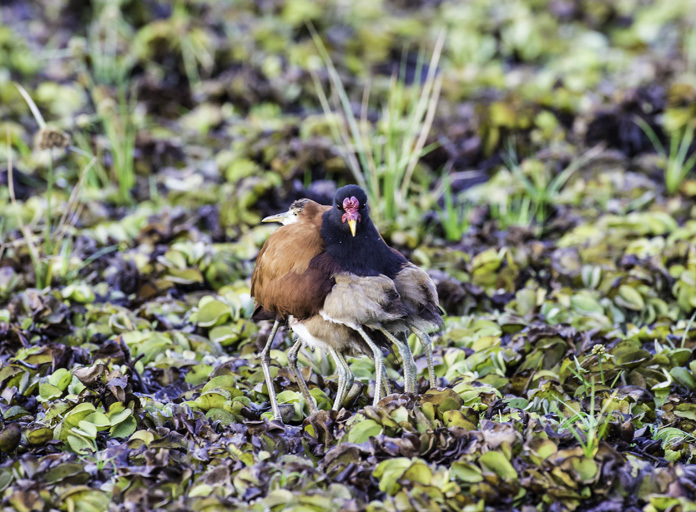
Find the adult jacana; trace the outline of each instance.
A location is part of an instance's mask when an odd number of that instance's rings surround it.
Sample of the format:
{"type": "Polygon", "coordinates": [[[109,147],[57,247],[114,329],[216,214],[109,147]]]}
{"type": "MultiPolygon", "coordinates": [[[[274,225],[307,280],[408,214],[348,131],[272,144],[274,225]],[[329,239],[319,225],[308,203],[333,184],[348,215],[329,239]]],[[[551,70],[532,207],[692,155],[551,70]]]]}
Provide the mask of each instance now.
{"type": "MultiPolygon", "coordinates": [[[[372,352],[377,372],[375,402],[379,401],[384,372],[381,349],[372,341],[378,334],[365,332],[371,328],[381,329],[380,322],[396,321],[405,314],[392,281],[381,275],[361,277],[346,270],[326,252],[327,248],[322,232],[326,212],[315,202],[296,202],[287,213],[263,219],[267,221],[281,221],[286,224],[270,236],[260,251],[252,278],[252,294],[255,298],[257,306],[254,317],[259,318],[269,313],[277,319],[260,357],[275,419],[279,419],[280,415],[271,380],[269,351],[280,321],[286,321],[305,344],[329,349],[336,360],[339,373],[339,389],[335,406],[341,404],[347,390],[346,382],[353,376],[342,355],[351,352],[372,352]],[[350,295],[354,291],[363,297],[357,304],[350,295]]],[[[293,374],[311,409],[314,404],[296,366],[297,345],[289,352],[289,361],[293,374]]]]}
{"type": "MultiPolygon", "coordinates": [[[[315,220],[306,227],[312,226],[319,232],[323,231],[325,215],[332,215],[334,225],[339,213],[341,222],[345,222],[352,235],[361,235],[368,238],[368,242],[362,244],[371,248],[368,252],[353,249],[352,242],[349,237],[339,240],[338,253],[349,253],[348,264],[355,263],[362,255],[373,256],[372,260],[367,261],[358,269],[352,268],[352,272],[361,275],[371,272],[380,271],[393,280],[403,306],[407,312],[405,316],[393,321],[385,321],[381,323],[389,333],[407,335],[411,331],[418,337],[425,351],[430,385],[435,387],[435,381],[432,357],[432,342],[428,333],[442,329],[444,325],[440,311],[436,287],[426,272],[408,261],[395,249],[389,248],[394,258],[387,258],[387,246],[370,221],[365,193],[358,186],[348,186],[337,193],[338,202],[331,206],[322,206],[307,199],[296,202],[287,212],[267,218],[269,221],[280,222],[286,225],[296,222],[299,218],[299,212],[306,207],[315,220]],[[360,197],[347,195],[356,192],[360,197]],[[346,251],[339,248],[346,247],[346,251]]],[[[404,362],[405,388],[407,392],[415,392],[417,372],[407,342],[389,337],[397,346],[404,362]]],[[[340,232],[332,228],[333,233],[340,232]]]]}

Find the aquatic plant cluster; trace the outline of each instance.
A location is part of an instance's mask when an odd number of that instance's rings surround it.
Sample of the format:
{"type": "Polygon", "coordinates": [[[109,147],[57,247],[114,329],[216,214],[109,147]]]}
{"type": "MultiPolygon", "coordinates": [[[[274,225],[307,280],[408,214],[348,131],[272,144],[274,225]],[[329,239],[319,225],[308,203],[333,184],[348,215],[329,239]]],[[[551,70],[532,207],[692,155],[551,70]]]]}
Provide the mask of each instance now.
{"type": "Polygon", "coordinates": [[[0,5],[0,504],[6,510],[403,510],[696,511],[696,328],[696,178],[696,11],[691,0],[510,0],[505,2],[428,0],[52,1],[7,0],[0,5]],[[288,333],[273,346],[271,375],[287,424],[273,423],[259,355],[271,323],[251,321],[250,278],[259,249],[274,228],[259,221],[305,196],[327,205],[340,185],[359,183],[368,193],[373,219],[386,240],[431,275],[446,314],[444,331],[434,341],[436,388],[430,388],[425,354],[414,335],[409,341],[418,367],[417,393],[404,393],[400,358],[392,353],[386,362],[393,393],[373,407],[374,367],[370,358],[348,358],[359,387],[342,411],[331,411],[338,382],[334,363],[319,351],[301,350],[299,360],[319,412],[313,415],[287,368],[288,333]]]}

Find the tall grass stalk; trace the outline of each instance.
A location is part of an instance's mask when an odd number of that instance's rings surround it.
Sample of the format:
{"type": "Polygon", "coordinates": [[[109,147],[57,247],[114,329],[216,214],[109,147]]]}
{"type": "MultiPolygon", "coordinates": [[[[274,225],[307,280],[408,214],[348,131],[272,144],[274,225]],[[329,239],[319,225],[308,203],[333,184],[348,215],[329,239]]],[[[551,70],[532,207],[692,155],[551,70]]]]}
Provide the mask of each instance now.
{"type": "Polygon", "coordinates": [[[111,177],[118,187],[118,196],[121,203],[128,203],[132,201],[131,190],[135,183],[134,151],[135,147],[136,127],[133,113],[136,105],[136,98],[133,90],[129,86],[129,76],[135,62],[134,57],[128,53],[120,56],[118,51],[119,35],[119,27],[123,26],[118,5],[103,1],[99,18],[90,26],[88,40],[90,59],[90,68],[85,70],[87,85],[109,145],[112,160],[111,177]],[[112,88],[116,90],[116,99],[111,98],[108,91],[112,88]]]}
{"type": "MultiPolygon", "coordinates": [[[[50,251],[50,239],[52,220],[52,203],[54,182],[53,155],[53,148],[49,150],[49,166],[46,178],[47,185],[46,192],[46,218],[44,230],[44,238],[47,251],[50,251]]],[[[39,127],[40,130],[45,130],[47,126],[46,122],[36,104],[26,90],[19,84],[15,82],[14,84],[29,107],[32,114],[39,127]]]]}
{"type": "Polygon", "coordinates": [[[640,117],[636,117],[635,122],[642,130],[650,140],[657,153],[667,162],[664,171],[664,179],[666,191],[670,194],[677,192],[685,178],[689,174],[696,164],[696,152],[692,153],[690,157],[688,155],[689,150],[694,139],[695,129],[693,125],[685,126],[680,134],[672,134],[670,138],[670,148],[668,153],[651,126],[640,117]]]}
{"type": "Polygon", "coordinates": [[[42,290],[45,286],[44,273],[41,259],[39,256],[38,250],[33,238],[33,235],[24,222],[21,215],[14,188],[13,165],[10,133],[8,128],[6,132],[8,160],[8,189],[11,203],[15,211],[17,223],[27,246],[35,273],[36,279],[36,287],[42,290]]]}
{"type": "Polygon", "coordinates": [[[469,227],[468,216],[472,206],[465,204],[460,204],[456,202],[452,191],[450,174],[451,164],[445,167],[442,174],[441,181],[443,190],[442,195],[444,202],[444,207],[439,208],[440,217],[446,240],[452,242],[460,241],[462,237],[469,227]]]}
{"type": "Polygon", "coordinates": [[[333,100],[333,105],[318,76],[313,71],[312,76],[319,101],[327,118],[340,120],[330,124],[332,136],[357,183],[366,190],[373,209],[380,219],[393,220],[406,209],[415,170],[420,158],[435,148],[437,144],[425,145],[434,118],[442,84],[442,76],[436,73],[445,39],[445,31],[441,32],[436,41],[424,80],[420,83],[424,73],[423,59],[419,58],[413,83],[409,86],[405,82],[404,63],[398,72],[391,76],[388,98],[382,104],[380,119],[376,125],[372,125],[367,118],[370,90],[369,83],[363,92],[359,119],[355,114],[344,85],[323,42],[312,25],[308,26],[328,74],[333,100]]]}

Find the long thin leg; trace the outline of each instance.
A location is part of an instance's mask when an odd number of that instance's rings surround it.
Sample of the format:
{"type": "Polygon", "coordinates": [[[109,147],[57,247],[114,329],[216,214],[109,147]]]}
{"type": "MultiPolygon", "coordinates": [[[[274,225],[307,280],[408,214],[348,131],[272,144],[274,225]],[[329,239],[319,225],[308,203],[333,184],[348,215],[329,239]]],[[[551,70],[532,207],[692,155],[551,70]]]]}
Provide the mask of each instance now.
{"type": "Polygon", "coordinates": [[[263,371],[273,415],[274,420],[282,422],[282,419],[278,405],[276,396],[272,377],[270,371],[270,350],[274,339],[280,324],[278,320],[276,320],[272,328],[263,350],[261,353],[261,363],[263,371]]]}
{"type": "Polygon", "coordinates": [[[416,335],[419,339],[424,349],[426,355],[430,385],[431,389],[436,387],[434,368],[433,359],[433,355],[432,340],[429,335],[425,332],[415,327],[411,326],[411,329],[416,335]]]}
{"type": "Polygon", "coordinates": [[[374,396],[373,402],[373,406],[377,406],[377,405],[381,398],[381,393],[385,374],[383,357],[380,349],[370,338],[361,326],[350,326],[353,328],[361,335],[373,352],[375,365],[376,380],[374,396]]]}
{"type": "Polygon", "coordinates": [[[388,377],[386,367],[385,365],[382,366],[383,384],[383,390],[386,397],[392,393],[391,388],[388,377]]]}
{"type": "Polygon", "coordinates": [[[341,363],[339,353],[333,348],[327,347],[329,353],[335,361],[336,371],[338,379],[337,391],[333,406],[333,410],[339,410],[340,408],[342,396],[345,391],[346,381],[345,369],[341,363]]]}
{"type": "Polygon", "coordinates": [[[339,352],[334,349],[330,349],[330,352],[336,362],[337,370],[339,377],[339,384],[336,397],[333,408],[335,410],[340,410],[344,402],[349,389],[352,388],[354,380],[354,376],[349,366],[342,353],[339,352]]]}
{"type": "Polygon", "coordinates": [[[403,362],[404,376],[404,388],[407,393],[415,393],[416,387],[417,369],[409,346],[407,342],[400,340],[380,326],[378,329],[394,344],[397,346],[403,362]]]}
{"type": "Polygon", "coordinates": [[[288,359],[288,365],[292,375],[302,394],[309,408],[311,414],[315,414],[318,410],[313,397],[312,397],[308,387],[297,366],[298,353],[303,343],[301,339],[298,336],[294,344],[287,353],[288,359]]]}
{"type": "MultiPolygon", "coordinates": [[[[383,380],[382,385],[382,389],[384,392],[384,396],[388,396],[392,393],[391,388],[388,377],[386,366],[382,364],[382,378],[383,380]]],[[[375,363],[374,354],[369,356],[372,361],[375,363]]],[[[375,367],[376,369],[376,364],[375,367]]]]}

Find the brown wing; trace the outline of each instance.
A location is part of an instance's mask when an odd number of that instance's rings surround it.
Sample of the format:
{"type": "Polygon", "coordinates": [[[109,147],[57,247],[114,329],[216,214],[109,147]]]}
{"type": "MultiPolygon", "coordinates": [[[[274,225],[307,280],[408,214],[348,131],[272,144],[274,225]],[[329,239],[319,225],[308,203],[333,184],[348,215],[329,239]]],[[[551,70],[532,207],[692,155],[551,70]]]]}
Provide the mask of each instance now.
{"type": "Polygon", "coordinates": [[[251,293],[259,307],[274,314],[277,318],[286,319],[289,314],[299,319],[307,318],[320,310],[325,298],[333,285],[333,280],[330,274],[323,269],[310,267],[311,260],[324,251],[324,245],[321,235],[321,216],[327,208],[312,201],[306,204],[297,222],[280,228],[270,236],[260,251],[252,277],[251,293]]]}

